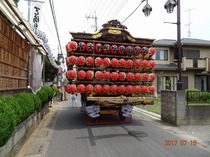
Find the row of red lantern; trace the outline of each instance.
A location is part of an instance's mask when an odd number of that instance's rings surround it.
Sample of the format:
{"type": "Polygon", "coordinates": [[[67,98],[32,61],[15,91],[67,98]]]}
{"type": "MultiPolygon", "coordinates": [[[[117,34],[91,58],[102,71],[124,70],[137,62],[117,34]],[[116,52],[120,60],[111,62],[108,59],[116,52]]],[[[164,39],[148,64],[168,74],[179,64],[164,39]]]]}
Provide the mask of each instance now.
{"type": "Polygon", "coordinates": [[[85,70],[80,70],[77,72],[74,70],[70,70],[66,72],[66,78],[68,79],[72,79],[72,80],[76,78],[77,76],[78,80],[82,80],[86,79],[89,80],[93,80],[94,78],[98,80],[102,80],[103,79],[109,81],[118,81],[116,80],[123,81],[154,81],[156,76],[155,75],[154,73],[137,73],[127,72],[129,73],[121,72],[111,72],[111,73],[107,71],[108,72],[96,71],[95,73],[91,70],[83,71],[85,70]]]}
{"type": "Polygon", "coordinates": [[[112,44],[114,45],[106,44],[97,43],[95,44],[90,42],[86,43],[81,41],[81,42],[70,41],[66,46],[66,51],[69,52],[76,51],[76,50],[80,52],[92,52],[101,53],[110,54],[108,53],[115,54],[120,54],[120,55],[124,54],[133,55],[131,54],[138,55],[140,54],[144,56],[148,54],[151,56],[153,56],[154,55],[156,51],[155,48],[151,47],[150,48],[137,46],[128,46],[120,45],[112,44]]]}
{"type": "Polygon", "coordinates": [[[93,92],[97,94],[133,94],[131,93],[138,94],[147,94],[145,93],[153,94],[155,91],[155,87],[153,86],[148,86],[142,85],[144,86],[135,85],[137,86],[127,85],[128,86],[122,85],[110,85],[106,84],[104,85],[98,84],[94,85],[90,84],[84,85],[85,84],[80,84],[76,86],[75,84],[68,84],[65,86],[65,90],[69,93],[82,93],[86,92],[89,93],[93,93],[93,92]]]}
{"type": "Polygon", "coordinates": [[[67,66],[72,65],[85,66],[83,65],[92,66],[94,65],[98,67],[104,65],[102,66],[108,67],[110,66],[116,68],[120,67],[121,68],[132,68],[133,66],[135,67],[150,68],[154,68],[155,66],[155,61],[153,60],[147,60],[135,59],[134,61],[131,59],[126,60],[122,58],[121,59],[113,58],[111,59],[107,57],[103,58],[99,57],[97,57],[96,56],[95,61],[93,57],[89,56],[85,58],[86,57],[82,56],[77,57],[73,55],[66,58],[66,62],[67,66]]]}

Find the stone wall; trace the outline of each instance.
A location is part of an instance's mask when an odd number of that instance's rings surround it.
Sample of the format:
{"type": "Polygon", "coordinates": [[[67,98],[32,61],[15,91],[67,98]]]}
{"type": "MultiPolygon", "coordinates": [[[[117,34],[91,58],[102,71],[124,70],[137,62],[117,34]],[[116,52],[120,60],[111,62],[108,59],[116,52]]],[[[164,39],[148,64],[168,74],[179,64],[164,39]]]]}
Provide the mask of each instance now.
{"type": "Polygon", "coordinates": [[[49,105],[47,102],[40,111],[37,111],[27,118],[27,119],[17,126],[12,136],[4,146],[0,147],[0,156],[3,157],[14,157],[17,152],[19,151],[22,146],[30,136],[34,130],[35,128],[43,118],[49,111],[49,105]]]}
{"type": "Polygon", "coordinates": [[[175,125],[176,123],[176,101],[175,96],[176,98],[176,92],[174,91],[165,90],[161,91],[161,118],[162,120],[170,123],[175,125]]]}
{"type": "Polygon", "coordinates": [[[165,91],[161,91],[161,118],[162,120],[170,123],[177,126],[184,125],[210,125],[210,104],[209,106],[195,105],[191,105],[187,106],[186,104],[185,91],[175,91],[163,90],[165,91]]]}

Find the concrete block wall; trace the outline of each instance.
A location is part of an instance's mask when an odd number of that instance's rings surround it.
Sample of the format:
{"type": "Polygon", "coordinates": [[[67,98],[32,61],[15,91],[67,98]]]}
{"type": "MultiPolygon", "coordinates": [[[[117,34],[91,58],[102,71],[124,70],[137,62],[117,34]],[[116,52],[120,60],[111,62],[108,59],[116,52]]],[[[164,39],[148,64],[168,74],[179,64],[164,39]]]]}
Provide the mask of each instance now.
{"type": "Polygon", "coordinates": [[[210,125],[210,104],[209,106],[197,105],[186,105],[186,95],[184,90],[174,91],[165,90],[161,91],[161,118],[162,120],[177,126],[186,125],[210,125]]]}
{"type": "Polygon", "coordinates": [[[176,125],[176,93],[175,91],[163,90],[161,92],[161,118],[162,120],[170,123],[176,125]]]}
{"type": "Polygon", "coordinates": [[[20,149],[24,143],[30,136],[35,128],[43,118],[49,111],[49,105],[47,102],[40,111],[37,111],[28,117],[27,119],[17,126],[12,136],[4,146],[0,147],[0,157],[14,157],[20,149]]]}

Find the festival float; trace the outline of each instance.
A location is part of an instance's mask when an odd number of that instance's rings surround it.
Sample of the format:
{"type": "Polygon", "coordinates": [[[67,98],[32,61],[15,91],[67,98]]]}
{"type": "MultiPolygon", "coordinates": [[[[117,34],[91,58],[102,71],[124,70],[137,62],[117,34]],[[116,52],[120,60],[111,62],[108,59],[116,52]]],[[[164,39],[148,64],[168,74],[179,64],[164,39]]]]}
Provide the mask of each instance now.
{"type": "Polygon", "coordinates": [[[155,101],[153,101],[155,89],[153,82],[155,79],[154,69],[155,63],[152,57],[155,53],[155,49],[151,45],[155,39],[139,38],[132,37],[126,27],[116,20],[112,20],[102,25],[102,29],[95,33],[76,33],[70,32],[72,39],[66,46],[67,55],[66,62],[68,69],[66,76],[69,82],[65,88],[68,93],[80,93],[82,97],[82,109],[85,113],[85,122],[87,123],[91,122],[100,123],[100,118],[109,119],[107,115],[117,115],[119,119],[118,122],[124,123],[127,121],[132,122],[132,110],[134,105],[153,105],[155,101]]]}

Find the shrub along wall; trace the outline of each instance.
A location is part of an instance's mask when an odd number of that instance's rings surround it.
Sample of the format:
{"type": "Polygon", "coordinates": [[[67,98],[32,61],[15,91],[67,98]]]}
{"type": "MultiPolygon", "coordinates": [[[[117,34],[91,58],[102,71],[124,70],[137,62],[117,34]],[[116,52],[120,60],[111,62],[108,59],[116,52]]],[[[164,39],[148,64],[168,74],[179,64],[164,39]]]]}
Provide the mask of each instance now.
{"type": "Polygon", "coordinates": [[[25,128],[25,134],[30,128],[36,124],[36,121],[42,119],[45,114],[47,113],[48,109],[48,102],[52,99],[53,95],[53,89],[50,89],[52,88],[48,86],[44,86],[35,94],[29,93],[25,93],[17,94],[16,96],[12,97],[6,96],[8,97],[2,96],[0,98],[0,156],[8,156],[12,151],[15,147],[15,146],[19,141],[19,140],[24,139],[24,135],[20,139],[13,141],[11,146],[11,144],[7,145],[12,141],[10,140],[14,140],[13,136],[15,135],[17,131],[22,129],[16,129],[21,127],[25,128]],[[28,127],[27,121],[28,122],[32,120],[33,121],[31,126],[28,127]]]}

